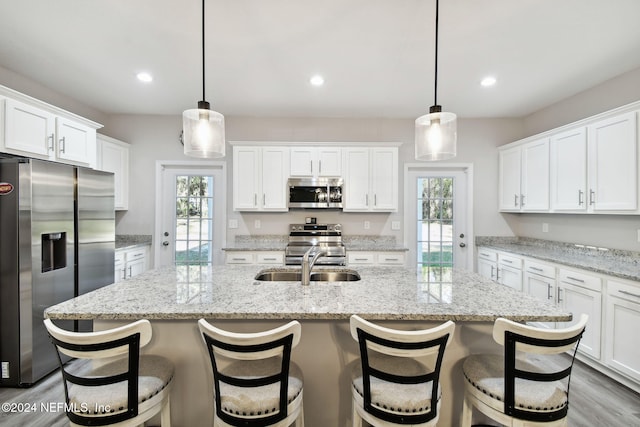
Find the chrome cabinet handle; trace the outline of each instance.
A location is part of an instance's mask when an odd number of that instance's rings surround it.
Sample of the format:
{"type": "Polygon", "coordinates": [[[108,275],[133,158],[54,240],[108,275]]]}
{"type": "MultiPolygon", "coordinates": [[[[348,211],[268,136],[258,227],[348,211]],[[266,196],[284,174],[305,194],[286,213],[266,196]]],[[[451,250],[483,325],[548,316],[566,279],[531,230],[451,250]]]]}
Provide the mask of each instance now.
{"type": "Polygon", "coordinates": [[[48,138],[49,142],[50,140],[50,145],[48,146],[48,150],[50,151],[54,151],[54,134],[52,133],[48,138]]]}
{"type": "Polygon", "coordinates": [[[257,206],[257,195],[258,194],[254,193],[254,206],[257,206]]]}
{"type": "Polygon", "coordinates": [[[539,272],[543,272],[543,269],[531,266],[529,266],[529,269],[532,270],[539,272]]]}
{"type": "Polygon", "coordinates": [[[319,165],[319,169],[318,173],[321,174],[322,172],[321,164],[321,160],[318,161],[319,165]]]}
{"type": "Polygon", "coordinates": [[[550,283],[547,283],[548,287],[548,300],[551,300],[552,298],[551,291],[552,287],[550,283]]]}
{"type": "Polygon", "coordinates": [[[583,205],[584,204],[583,195],[584,197],[584,192],[581,190],[579,190],[578,193],[578,203],[579,205],[583,205]]]}
{"type": "Polygon", "coordinates": [[[557,302],[558,304],[562,302],[561,293],[562,289],[560,288],[558,288],[557,297],[557,302]]]}
{"type": "Polygon", "coordinates": [[[585,281],[581,279],[576,278],[571,276],[566,276],[566,278],[571,280],[576,281],[581,283],[585,283],[585,281]]]}
{"type": "Polygon", "coordinates": [[[518,195],[514,195],[514,207],[518,207],[518,195]]]}
{"type": "Polygon", "coordinates": [[[520,205],[523,206],[525,205],[525,195],[522,194],[520,198],[520,205]]]}
{"type": "Polygon", "coordinates": [[[618,290],[618,292],[623,294],[626,295],[638,298],[640,298],[640,294],[638,294],[630,292],[623,290],[618,290]]]}
{"type": "Polygon", "coordinates": [[[590,190],[589,203],[590,205],[594,205],[595,201],[595,191],[591,189],[590,190]]]}
{"type": "Polygon", "coordinates": [[[60,140],[61,145],[60,152],[61,153],[65,153],[65,143],[66,137],[62,137],[60,140]]]}

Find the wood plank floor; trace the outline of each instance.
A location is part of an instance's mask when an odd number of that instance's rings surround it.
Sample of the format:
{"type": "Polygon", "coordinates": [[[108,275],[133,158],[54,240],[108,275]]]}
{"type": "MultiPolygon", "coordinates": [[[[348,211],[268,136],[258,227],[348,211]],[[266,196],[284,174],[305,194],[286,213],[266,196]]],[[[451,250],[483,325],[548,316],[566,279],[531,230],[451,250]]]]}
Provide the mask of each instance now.
{"type": "MultiPolygon", "coordinates": [[[[576,360],[571,383],[571,407],[569,413],[569,427],[640,427],[640,395],[614,381],[597,371],[576,360]]],[[[64,394],[59,372],[55,372],[30,388],[19,389],[11,388],[0,388],[0,403],[27,404],[31,407],[35,406],[35,411],[31,412],[14,413],[0,412],[0,427],[56,427],[69,426],[63,408],[57,408],[64,400],[64,394]]],[[[84,362],[73,361],[77,366],[84,362]]]]}

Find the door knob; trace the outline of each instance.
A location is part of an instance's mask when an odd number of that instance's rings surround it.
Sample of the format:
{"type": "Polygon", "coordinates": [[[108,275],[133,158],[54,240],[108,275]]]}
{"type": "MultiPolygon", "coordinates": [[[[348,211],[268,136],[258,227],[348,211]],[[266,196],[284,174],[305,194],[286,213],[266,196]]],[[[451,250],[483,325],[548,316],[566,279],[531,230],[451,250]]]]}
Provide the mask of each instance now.
{"type": "Polygon", "coordinates": [[[164,246],[169,246],[170,243],[167,241],[163,241],[162,244],[164,246]]]}
{"type": "Polygon", "coordinates": [[[462,248],[466,247],[466,244],[463,242],[462,242],[458,245],[462,248]]]}
{"type": "Polygon", "coordinates": [[[458,236],[461,238],[464,238],[465,237],[464,233],[462,233],[458,236]]]}

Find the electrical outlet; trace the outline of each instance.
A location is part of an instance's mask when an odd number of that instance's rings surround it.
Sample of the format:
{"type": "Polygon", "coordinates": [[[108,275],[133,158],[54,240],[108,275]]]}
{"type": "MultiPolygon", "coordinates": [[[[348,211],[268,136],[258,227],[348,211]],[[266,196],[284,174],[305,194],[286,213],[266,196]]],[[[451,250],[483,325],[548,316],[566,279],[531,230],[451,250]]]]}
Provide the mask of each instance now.
{"type": "Polygon", "coordinates": [[[399,221],[392,221],[391,225],[391,229],[394,230],[400,230],[401,224],[401,222],[399,221]]]}
{"type": "Polygon", "coordinates": [[[364,221],[364,229],[366,230],[370,229],[370,221],[364,221]]]}
{"type": "Polygon", "coordinates": [[[542,232],[547,233],[549,230],[549,224],[547,223],[542,223],[542,232]]]}
{"type": "Polygon", "coordinates": [[[254,222],[254,228],[256,229],[260,229],[261,227],[261,220],[257,219],[254,222]]]}
{"type": "Polygon", "coordinates": [[[638,229],[637,232],[637,239],[639,243],[640,241],[640,229],[638,229]]]}
{"type": "Polygon", "coordinates": [[[229,229],[237,229],[238,227],[238,220],[236,219],[229,219],[228,225],[229,229]]]}

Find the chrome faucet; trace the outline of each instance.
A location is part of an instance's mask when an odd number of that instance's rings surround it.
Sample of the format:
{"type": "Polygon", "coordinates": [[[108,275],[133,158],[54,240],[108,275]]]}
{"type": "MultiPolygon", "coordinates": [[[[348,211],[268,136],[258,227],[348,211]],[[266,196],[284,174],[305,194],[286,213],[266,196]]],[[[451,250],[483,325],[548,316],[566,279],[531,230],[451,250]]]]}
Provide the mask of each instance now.
{"type": "Polygon", "coordinates": [[[302,285],[309,285],[310,281],[310,277],[311,271],[315,263],[320,256],[328,254],[327,250],[321,248],[317,246],[313,246],[308,250],[307,250],[303,256],[302,261],[302,268],[301,281],[302,285]],[[314,250],[316,250],[310,261],[309,259],[311,255],[314,250]]]}

